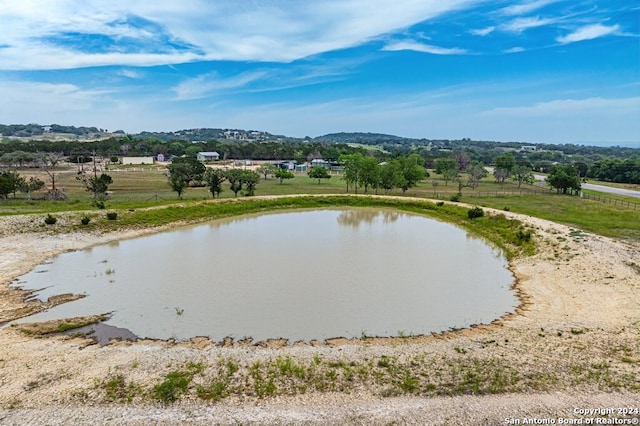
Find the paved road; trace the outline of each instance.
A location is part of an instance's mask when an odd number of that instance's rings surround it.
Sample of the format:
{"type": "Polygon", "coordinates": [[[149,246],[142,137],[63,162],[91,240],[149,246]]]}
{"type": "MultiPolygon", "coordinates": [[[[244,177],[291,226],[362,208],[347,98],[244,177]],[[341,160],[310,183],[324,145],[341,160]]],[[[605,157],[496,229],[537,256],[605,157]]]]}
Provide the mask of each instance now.
{"type": "MultiPolygon", "coordinates": [[[[600,185],[584,183],[580,186],[584,189],[587,189],[617,195],[629,196],[630,197],[640,198],[640,191],[626,189],[600,185]]],[[[541,182],[545,181],[546,176],[542,175],[535,174],[534,177],[537,181],[541,182]]]]}
{"type": "Polygon", "coordinates": [[[607,186],[585,183],[581,185],[583,189],[595,190],[596,191],[609,193],[611,194],[627,196],[631,197],[640,198],[640,191],[630,190],[629,189],[617,188],[607,186]]]}

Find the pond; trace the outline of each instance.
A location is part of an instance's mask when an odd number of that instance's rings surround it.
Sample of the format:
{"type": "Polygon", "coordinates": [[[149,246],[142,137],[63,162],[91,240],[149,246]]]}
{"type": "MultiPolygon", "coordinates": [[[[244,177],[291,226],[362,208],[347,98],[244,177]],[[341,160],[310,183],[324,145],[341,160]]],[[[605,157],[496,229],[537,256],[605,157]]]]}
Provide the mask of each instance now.
{"type": "Polygon", "coordinates": [[[455,226],[418,215],[391,210],[366,208],[276,212],[237,217],[119,242],[61,255],[20,278],[16,284],[27,289],[43,289],[35,294],[44,301],[51,295],[66,293],[86,294],[84,298],[30,317],[21,322],[33,322],[109,312],[114,312],[107,325],[127,329],[139,337],[185,339],[196,336],[208,336],[215,340],[231,337],[238,339],[250,337],[256,341],[281,337],[294,341],[343,337],[417,335],[490,322],[513,310],[519,302],[510,287],[514,279],[501,252],[455,226]]]}

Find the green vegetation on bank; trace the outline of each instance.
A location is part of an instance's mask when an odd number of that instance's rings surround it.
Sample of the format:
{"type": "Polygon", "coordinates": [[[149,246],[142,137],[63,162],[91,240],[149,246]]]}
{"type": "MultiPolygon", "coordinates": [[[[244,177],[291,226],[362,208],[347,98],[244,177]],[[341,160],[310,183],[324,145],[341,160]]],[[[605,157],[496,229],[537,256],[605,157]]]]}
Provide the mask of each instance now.
{"type": "MultiPolygon", "coordinates": [[[[522,184],[520,188],[514,183],[497,184],[491,176],[481,180],[476,188],[462,188],[460,202],[530,215],[581,228],[586,231],[619,238],[640,238],[640,204],[636,198],[600,194],[610,199],[623,201],[632,206],[639,205],[636,209],[584,198],[559,194],[537,185],[522,184]]],[[[113,168],[109,173],[114,179],[109,188],[111,192],[104,205],[109,211],[118,211],[120,220],[114,222],[114,226],[121,224],[131,209],[136,210],[152,207],[174,207],[163,214],[185,220],[186,216],[176,215],[175,211],[184,211],[184,207],[213,199],[208,187],[189,187],[179,201],[169,184],[165,167],[147,166],[113,168]]],[[[0,201],[0,215],[27,214],[54,214],[58,212],[73,211],[81,212],[78,222],[85,216],[91,220],[87,227],[97,226],[94,220],[104,216],[105,212],[96,208],[93,194],[77,179],[74,171],[61,169],[51,171],[55,174],[57,185],[65,190],[68,197],[67,201],[49,201],[30,199],[22,193],[0,201]]],[[[347,194],[347,183],[341,174],[332,172],[333,179],[324,179],[319,183],[304,173],[294,173],[295,178],[282,182],[276,178],[260,179],[255,188],[255,195],[337,194],[347,194]]],[[[434,176],[405,191],[407,197],[429,198],[448,201],[458,193],[459,186],[438,176],[434,176]]],[[[225,181],[216,197],[225,200],[236,199],[225,181]]],[[[388,191],[389,195],[402,196],[402,189],[388,191]]],[[[39,173],[40,180],[49,179],[45,173],[39,173]]],[[[349,193],[355,192],[351,185],[349,193]]],[[[377,191],[370,189],[371,195],[377,191]]],[[[381,195],[386,191],[378,190],[381,195]]]]}
{"type": "Polygon", "coordinates": [[[636,392],[640,390],[640,383],[634,373],[638,353],[637,339],[628,345],[611,347],[589,340],[590,330],[558,329],[547,335],[540,333],[530,336],[531,345],[573,345],[583,347],[590,354],[580,358],[568,357],[549,362],[531,363],[527,358],[504,356],[513,349],[508,341],[487,340],[470,342],[467,347],[457,347],[443,354],[415,353],[408,355],[371,354],[368,358],[338,357],[325,357],[320,353],[304,358],[279,355],[274,359],[255,361],[231,355],[221,355],[208,362],[188,362],[182,365],[172,365],[169,372],[156,376],[151,384],[142,384],[127,376],[123,369],[111,372],[101,380],[96,381],[95,388],[101,397],[110,402],[157,401],[168,405],[184,398],[215,402],[234,396],[261,399],[273,397],[331,392],[351,393],[366,389],[380,397],[392,397],[404,395],[435,396],[477,395],[570,389],[574,391],[595,389],[607,392],[622,391],[636,392]]]}

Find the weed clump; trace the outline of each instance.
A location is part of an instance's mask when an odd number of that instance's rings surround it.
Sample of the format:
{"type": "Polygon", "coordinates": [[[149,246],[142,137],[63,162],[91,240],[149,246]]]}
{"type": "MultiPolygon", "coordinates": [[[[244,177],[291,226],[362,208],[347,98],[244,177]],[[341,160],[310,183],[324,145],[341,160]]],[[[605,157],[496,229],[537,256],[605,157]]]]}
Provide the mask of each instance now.
{"type": "Polygon", "coordinates": [[[81,224],[86,226],[87,225],[89,224],[90,220],[91,219],[87,216],[84,216],[81,220],[81,224]]]}
{"type": "Polygon", "coordinates": [[[469,219],[473,219],[481,217],[485,216],[483,215],[485,214],[483,209],[479,207],[476,206],[468,210],[468,215],[469,219]]]}
{"type": "Polygon", "coordinates": [[[117,212],[107,212],[106,217],[109,220],[116,220],[118,215],[117,212]]]}
{"type": "Polygon", "coordinates": [[[47,214],[47,215],[44,220],[44,223],[48,225],[52,225],[56,224],[57,220],[58,219],[50,214],[47,214]]]}

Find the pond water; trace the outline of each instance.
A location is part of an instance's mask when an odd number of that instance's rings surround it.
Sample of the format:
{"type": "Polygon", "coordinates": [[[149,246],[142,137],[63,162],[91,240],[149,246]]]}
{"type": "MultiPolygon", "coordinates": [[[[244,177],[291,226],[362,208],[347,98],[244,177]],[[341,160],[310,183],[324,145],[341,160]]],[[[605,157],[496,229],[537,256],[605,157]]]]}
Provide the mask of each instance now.
{"type": "Polygon", "coordinates": [[[139,337],[185,339],[196,336],[208,336],[217,341],[229,336],[238,339],[252,337],[254,341],[282,337],[294,341],[339,337],[384,336],[424,334],[489,322],[513,310],[518,303],[510,286],[514,279],[502,254],[483,241],[454,226],[421,216],[391,210],[369,209],[329,209],[323,210],[278,212],[232,218],[61,255],[20,278],[16,284],[28,289],[44,289],[35,294],[44,301],[53,294],[76,293],[88,296],[30,317],[21,322],[33,322],[114,311],[107,325],[127,329],[139,337]]]}

